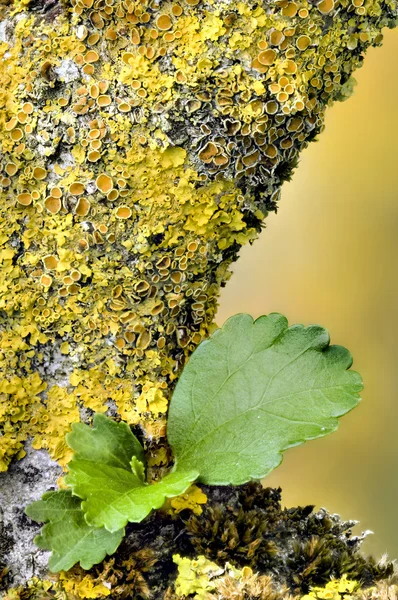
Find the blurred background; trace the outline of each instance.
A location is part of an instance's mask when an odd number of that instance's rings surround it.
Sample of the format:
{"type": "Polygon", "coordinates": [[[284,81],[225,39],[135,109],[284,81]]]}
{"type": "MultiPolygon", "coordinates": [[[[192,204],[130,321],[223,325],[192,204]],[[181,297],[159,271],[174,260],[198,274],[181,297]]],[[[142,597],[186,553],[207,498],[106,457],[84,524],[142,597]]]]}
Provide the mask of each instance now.
{"type": "Polygon", "coordinates": [[[353,96],[347,102],[335,104],[327,113],[325,132],[304,153],[292,181],[284,186],[278,214],[268,216],[266,229],[255,243],[242,249],[240,259],[233,267],[233,274],[221,296],[217,320],[220,326],[228,316],[244,311],[255,317],[271,312],[281,312],[287,316],[290,323],[317,323],[330,329],[332,343],[348,346],[354,357],[354,368],[360,372],[365,382],[363,400],[359,407],[341,420],[339,431],[330,436],[287,451],[282,465],[265,480],[266,485],[283,487],[283,501],[286,506],[309,503],[339,513],[343,518],[360,520],[356,533],[368,528],[375,533],[364,543],[364,550],[379,557],[387,551],[391,558],[398,558],[398,289],[396,260],[398,249],[398,79],[396,72],[396,60],[398,56],[398,29],[386,32],[383,47],[369,50],[362,68],[354,74],[358,83],[353,96]]]}

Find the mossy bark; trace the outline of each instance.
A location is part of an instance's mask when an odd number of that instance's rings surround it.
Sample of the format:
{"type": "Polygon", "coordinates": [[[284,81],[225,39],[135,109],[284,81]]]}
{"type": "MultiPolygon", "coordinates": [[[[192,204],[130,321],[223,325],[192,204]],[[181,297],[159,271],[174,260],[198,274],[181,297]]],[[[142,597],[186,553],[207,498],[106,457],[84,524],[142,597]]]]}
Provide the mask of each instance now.
{"type": "MultiPolygon", "coordinates": [[[[202,513],[195,515],[188,509],[177,514],[169,509],[155,513],[142,523],[128,525],[125,538],[116,555],[87,571],[77,567],[59,577],[48,589],[49,599],[64,590],[69,591],[71,599],[79,597],[78,591],[94,589],[99,585],[106,586],[93,597],[105,598],[104,590],[110,589],[112,599],[119,600],[138,597],[159,599],[184,597],[196,589],[196,593],[215,592],[208,599],[238,598],[242,596],[217,595],[215,589],[217,578],[238,570],[246,569],[246,576],[256,574],[259,593],[242,597],[275,600],[288,600],[289,595],[301,598],[314,587],[323,587],[331,581],[346,578],[364,589],[392,576],[394,572],[393,564],[389,562],[378,564],[372,559],[364,558],[359,551],[363,536],[353,536],[351,530],[356,521],[343,522],[337,515],[330,515],[325,509],[315,512],[313,506],[285,509],[281,507],[280,489],[262,488],[259,483],[235,487],[202,486],[208,500],[202,513]],[[185,593],[181,594],[175,588],[178,557],[193,561],[191,569],[198,568],[197,579],[188,574],[185,593]],[[200,562],[205,565],[211,562],[217,569],[200,571],[200,562]]],[[[36,582],[23,598],[35,598],[41,591],[43,582],[36,582]]],[[[183,574],[180,580],[183,588],[183,574]]]]}
{"type": "Polygon", "coordinates": [[[0,394],[0,462],[3,509],[3,561],[10,565],[9,581],[19,582],[39,573],[44,558],[31,543],[32,526],[23,516],[23,505],[53,485],[71,455],[64,438],[72,423],[103,411],[128,422],[145,444],[152,479],[165,473],[172,459],[165,438],[168,401],[183,365],[197,345],[213,330],[218,292],[230,276],[229,269],[242,245],[257,238],[268,210],[275,210],[282,182],[290,177],[301,151],[322,129],[325,109],[331,102],[346,98],[352,90],[351,72],[361,65],[366,48],[382,43],[381,28],[396,25],[397,0],[323,0],[317,4],[301,0],[275,2],[186,0],[159,3],[147,0],[69,0],[62,3],[17,0],[0,4],[0,394]],[[32,484],[31,472],[41,448],[49,452],[32,484]],[[29,439],[33,448],[26,457],[25,444],[29,439]]]}

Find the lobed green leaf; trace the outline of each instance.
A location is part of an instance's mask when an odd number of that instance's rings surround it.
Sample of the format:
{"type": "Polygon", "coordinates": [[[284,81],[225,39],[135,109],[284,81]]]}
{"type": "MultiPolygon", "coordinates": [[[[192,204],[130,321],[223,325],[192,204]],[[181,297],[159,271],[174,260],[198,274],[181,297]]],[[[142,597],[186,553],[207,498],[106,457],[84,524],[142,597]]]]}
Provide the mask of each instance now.
{"type": "Polygon", "coordinates": [[[73,460],[68,466],[70,471],[66,479],[67,484],[72,488],[73,493],[84,499],[82,506],[87,522],[91,525],[97,527],[105,526],[108,531],[115,531],[125,526],[129,522],[140,522],[154,509],[161,508],[166,498],[176,496],[185,492],[198,475],[197,471],[181,471],[171,473],[164,478],[160,482],[149,485],[142,483],[138,476],[130,471],[113,467],[105,464],[95,464],[88,461],[73,460]]]}
{"type": "Polygon", "coordinates": [[[161,508],[166,498],[182,494],[198,476],[198,472],[194,470],[171,473],[158,483],[147,485],[144,481],[143,451],[141,445],[137,446],[136,440],[125,423],[117,423],[98,413],[93,420],[93,428],[82,424],[74,425],[72,433],[67,435],[67,442],[75,451],[74,457],[68,464],[68,473],[65,479],[66,484],[71,488],[74,494],[83,500],[82,505],[87,523],[94,527],[104,527],[111,532],[117,531],[129,522],[140,522],[154,509],[161,508]]]}
{"type": "Polygon", "coordinates": [[[72,431],[66,435],[66,440],[68,445],[75,453],[74,458],[90,461],[96,463],[100,463],[104,462],[109,465],[121,468],[129,469],[131,460],[134,455],[143,464],[145,459],[143,447],[131,431],[127,423],[123,422],[117,422],[100,413],[94,415],[92,427],[82,423],[76,423],[72,425],[72,431]]]}
{"type": "Polygon", "coordinates": [[[238,314],[230,319],[194,352],[179,379],[170,404],[167,435],[176,459],[176,470],[199,470],[201,482],[215,485],[242,484],[250,480],[263,478],[282,461],[281,453],[288,448],[335,431],[340,417],[356,406],[360,399],[358,393],[362,388],[362,380],[358,373],[348,370],[352,363],[351,355],[344,347],[329,345],[329,333],[321,327],[296,325],[289,328],[285,317],[278,314],[263,316],[254,321],[250,315],[238,314]]]}
{"type": "Polygon", "coordinates": [[[26,514],[33,519],[40,522],[48,522],[43,527],[40,534],[34,540],[39,548],[52,551],[49,561],[49,569],[53,572],[66,571],[79,562],[82,569],[90,569],[93,565],[102,561],[106,556],[114,553],[125,535],[123,528],[111,533],[104,528],[95,528],[88,525],[81,509],[81,500],[73,496],[70,491],[61,490],[54,492],[47,492],[40,501],[34,502],[26,508],[26,514]]]}
{"type": "Polygon", "coordinates": [[[32,519],[36,521],[45,523],[51,521],[57,521],[66,518],[70,518],[74,514],[81,512],[81,499],[72,496],[70,491],[62,490],[57,491],[53,491],[45,492],[42,497],[41,500],[33,502],[25,508],[25,513],[32,519]]]}

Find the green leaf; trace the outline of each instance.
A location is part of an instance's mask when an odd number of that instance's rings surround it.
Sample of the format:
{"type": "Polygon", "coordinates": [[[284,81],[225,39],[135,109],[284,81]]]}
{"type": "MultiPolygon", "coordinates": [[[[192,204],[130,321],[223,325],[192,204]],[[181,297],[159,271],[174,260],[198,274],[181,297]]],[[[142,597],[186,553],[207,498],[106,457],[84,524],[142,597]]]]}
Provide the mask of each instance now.
{"type": "Polygon", "coordinates": [[[196,470],[200,471],[200,481],[210,484],[242,484],[250,480],[263,478],[282,461],[281,453],[288,448],[333,432],[338,426],[338,418],[356,406],[360,399],[358,393],[362,388],[362,380],[358,373],[348,370],[352,363],[351,355],[344,347],[329,345],[329,333],[321,327],[296,325],[288,328],[287,321],[281,314],[271,314],[253,321],[250,315],[239,314],[231,318],[193,353],[179,380],[171,400],[168,419],[168,439],[176,458],[176,470],[196,470]]]}
{"type": "Polygon", "coordinates": [[[117,468],[107,464],[73,459],[68,466],[70,471],[65,480],[75,494],[85,499],[82,503],[82,508],[85,514],[86,521],[91,525],[97,527],[105,526],[108,531],[116,531],[130,522],[140,522],[154,509],[160,508],[164,503],[166,498],[176,496],[185,492],[198,475],[197,471],[186,472],[182,471],[171,473],[159,482],[151,485],[143,485],[139,477],[130,470],[117,468]]]}
{"type": "Polygon", "coordinates": [[[130,466],[133,473],[140,481],[143,485],[145,482],[145,467],[143,463],[138,460],[135,456],[133,456],[130,462],[130,466]]]}
{"type": "Polygon", "coordinates": [[[103,415],[98,414],[94,416],[93,427],[81,424],[74,425],[72,433],[67,436],[68,443],[75,452],[73,459],[68,464],[69,472],[65,478],[66,484],[72,488],[74,494],[84,500],[82,507],[87,523],[95,528],[104,526],[111,532],[117,531],[129,522],[140,522],[154,509],[161,507],[167,497],[175,496],[183,493],[198,476],[198,472],[193,470],[170,474],[158,483],[149,486],[143,482],[144,469],[142,457],[143,453],[137,456],[137,443],[126,424],[114,422],[103,415]]]}
{"type": "Polygon", "coordinates": [[[66,435],[66,441],[70,448],[74,450],[75,454],[75,458],[96,462],[106,462],[107,464],[122,468],[130,468],[130,462],[133,456],[136,456],[139,461],[144,463],[145,459],[144,455],[144,451],[141,444],[131,431],[129,426],[124,422],[116,422],[102,414],[96,413],[93,419],[93,428],[81,423],[73,424],[71,433],[66,435]]]}
{"type": "Polygon", "coordinates": [[[62,490],[60,491],[50,491],[44,493],[41,500],[33,502],[25,508],[25,513],[32,519],[38,522],[58,521],[64,518],[68,519],[74,514],[81,512],[81,499],[71,496],[71,492],[62,490]]]}
{"type": "Polygon", "coordinates": [[[63,490],[55,492],[47,492],[40,501],[34,502],[26,508],[26,514],[33,519],[40,522],[48,522],[42,529],[40,535],[36,536],[34,541],[39,548],[53,551],[49,560],[49,568],[53,573],[63,570],[67,571],[79,561],[82,568],[87,570],[104,559],[106,555],[110,555],[114,553],[122,540],[124,535],[124,529],[111,533],[103,528],[94,528],[89,526],[85,520],[80,499],[72,496],[70,491],[63,490]]]}

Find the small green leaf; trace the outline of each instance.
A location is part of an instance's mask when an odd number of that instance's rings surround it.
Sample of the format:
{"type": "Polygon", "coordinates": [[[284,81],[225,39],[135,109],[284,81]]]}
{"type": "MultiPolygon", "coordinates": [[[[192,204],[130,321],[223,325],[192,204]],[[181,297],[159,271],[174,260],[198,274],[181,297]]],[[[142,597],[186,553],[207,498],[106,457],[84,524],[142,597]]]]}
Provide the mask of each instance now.
{"type": "Polygon", "coordinates": [[[143,463],[136,458],[136,456],[133,456],[130,462],[130,466],[133,473],[141,482],[143,485],[145,482],[145,467],[143,463]]]}
{"type": "Polygon", "coordinates": [[[344,347],[329,345],[329,333],[319,326],[288,326],[286,318],[278,314],[263,316],[254,321],[250,315],[240,314],[231,318],[193,353],[178,382],[171,401],[168,418],[168,439],[176,458],[176,471],[199,470],[201,482],[215,485],[242,484],[250,480],[263,478],[282,461],[281,453],[288,448],[333,432],[338,426],[338,418],[357,405],[363,381],[357,372],[348,371],[352,363],[351,355],[344,347]]]}
{"type": "Polygon", "coordinates": [[[110,465],[121,468],[130,468],[130,463],[132,456],[136,456],[139,461],[144,463],[145,459],[144,455],[144,451],[141,444],[131,431],[129,426],[124,422],[116,422],[100,413],[96,413],[93,419],[93,428],[81,423],[73,424],[71,433],[66,435],[66,441],[70,448],[74,450],[75,454],[75,458],[96,462],[105,462],[110,465]]]}
{"type": "Polygon", "coordinates": [[[73,459],[68,466],[70,470],[66,478],[67,484],[73,489],[73,493],[83,498],[82,506],[87,522],[93,527],[103,527],[112,532],[124,527],[129,522],[140,522],[154,509],[161,508],[166,498],[176,496],[185,492],[198,475],[197,471],[191,472],[181,471],[171,473],[159,482],[151,485],[143,485],[140,479],[130,470],[117,468],[103,463],[97,464],[87,461],[73,459]]]}
{"type": "Polygon", "coordinates": [[[49,568],[53,573],[63,570],[67,571],[79,561],[82,568],[87,570],[104,559],[106,555],[110,555],[114,553],[122,540],[124,535],[124,529],[111,533],[105,529],[90,527],[85,520],[80,499],[72,496],[70,491],[63,490],[55,492],[47,492],[40,501],[34,502],[26,508],[26,514],[36,521],[43,522],[48,522],[42,529],[40,535],[36,536],[34,541],[39,548],[53,551],[49,560],[49,568]]]}
{"type": "Polygon", "coordinates": [[[58,521],[64,518],[70,518],[72,514],[75,514],[81,512],[81,499],[71,496],[71,492],[62,490],[60,491],[53,491],[45,492],[42,497],[41,500],[33,502],[25,508],[25,513],[32,519],[38,522],[58,521]]]}
{"type": "Polygon", "coordinates": [[[73,426],[73,431],[68,436],[67,442],[75,451],[74,457],[68,464],[69,472],[65,478],[66,484],[72,488],[74,494],[84,500],[82,507],[88,524],[95,527],[106,527],[111,533],[125,526],[128,521],[140,523],[152,510],[162,506],[166,498],[182,494],[198,476],[198,471],[171,473],[160,482],[152,485],[143,484],[143,461],[136,455],[137,449],[136,444],[131,442],[131,434],[126,431],[127,424],[113,422],[102,414],[94,415],[93,428],[80,424],[73,426]]]}

